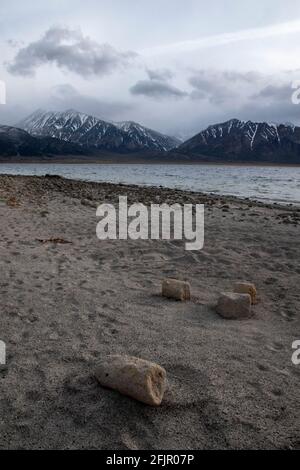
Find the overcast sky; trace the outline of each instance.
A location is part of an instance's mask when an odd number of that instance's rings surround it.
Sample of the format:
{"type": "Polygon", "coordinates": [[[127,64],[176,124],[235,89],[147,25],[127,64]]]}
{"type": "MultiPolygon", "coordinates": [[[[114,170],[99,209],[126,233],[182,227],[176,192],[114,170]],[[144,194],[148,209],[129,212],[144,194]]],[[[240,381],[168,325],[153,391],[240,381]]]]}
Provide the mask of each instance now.
{"type": "Polygon", "coordinates": [[[0,80],[5,81],[7,89],[7,105],[0,105],[0,124],[13,124],[38,108],[61,110],[72,108],[109,120],[133,120],[162,132],[187,137],[201,130],[208,125],[235,117],[245,119],[300,123],[300,105],[291,104],[292,81],[300,78],[300,0],[254,0],[247,2],[236,0],[217,0],[213,2],[198,0],[63,0],[11,0],[0,4],[0,80]]]}

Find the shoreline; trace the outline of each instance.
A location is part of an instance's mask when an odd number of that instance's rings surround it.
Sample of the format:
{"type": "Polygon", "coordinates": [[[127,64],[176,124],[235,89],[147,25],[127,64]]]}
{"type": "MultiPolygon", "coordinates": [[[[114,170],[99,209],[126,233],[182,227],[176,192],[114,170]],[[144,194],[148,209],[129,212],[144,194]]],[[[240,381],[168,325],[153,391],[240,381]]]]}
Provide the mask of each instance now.
{"type": "Polygon", "coordinates": [[[0,173],[0,179],[2,177],[31,178],[60,178],[63,180],[74,182],[101,185],[108,185],[114,187],[124,187],[130,190],[133,188],[136,190],[141,189],[141,190],[146,189],[155,191],[159,190],[172,191],[189,194],[193,197],[197,195],[210,198],[227,200],[230,201],[244,202],[261,206],[278,209],[282,208],[283,209],[300,210],[300,202],[287,202],[258,199],[245,196],[238,196],[222,193],[204,192],[193,190],[189,190],[166,186],[158,185],[135,184],[127,183],[120,183],[105,181],[96,181],[77,178],[79,179],[54,174],[36,175],[21,175],[0,173]]]}
{"type": "Polygon", "coordinates": [[[248,167],[275,167],[282,168],[286,167],[291,168],[299,168],[300,164],[277,163],[259,162],[214,162],[186,161],[163,161],[165,160],[150,161],[147,159],[143,160],[143,159],[137,161],[133,160],[120,159],[116,161],[114,160],[105,160],[101,161],[92,159],[88,160],[69,159],[65,161],[58,159],[57,160],[50,158],[48,161],[42,160],[14,160],[0,161],[0,166],[10,164],[14,165],[19,164],[25,165],[28,164],[65,164],[63,165],[72,164],[76,164],[81,165],[88,164],[111,165],[119,165],[123,164],[136,165],[189,165],[212,166],[225,166],[248,167]]]}

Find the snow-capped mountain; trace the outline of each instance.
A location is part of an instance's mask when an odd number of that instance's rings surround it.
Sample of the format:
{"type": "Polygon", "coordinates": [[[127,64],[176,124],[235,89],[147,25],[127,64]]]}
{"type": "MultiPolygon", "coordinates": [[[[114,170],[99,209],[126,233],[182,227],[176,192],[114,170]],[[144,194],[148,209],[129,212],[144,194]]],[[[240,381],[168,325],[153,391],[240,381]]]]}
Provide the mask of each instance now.
{"type": "Polygon", "coordinates": [[[88,156],[92,158],[98,158],[105,151],[110,151],[116,155],[136,152],[136,156],[143,155],[149,150],[148,156],[157,161],[158,157],[168,162],[181,160],[205,162],[254,162],[285,163],[300,164],[300,128],[290,123],[282,124],[246,121],[235,119],[209,127],[180,145],[178,140],[161,134],[130,121],[118,123],[107,122],[91,116],[71,110],[61,113],[37,111],[15,127],[7,126],[0,126],[0,158],[14,156],[38,156],[42,158],[54,155],[67,157],[72,156],[88,156]]]}
{"type": "Polygon", "coordinates": [[[153,150],[160,150],[167,151],[178,146],[181,143],[179,139],[165,135],[151,129],[145,127],[139,124],[132,121],[124,121],[126,122],[114,123],[115,127],[116,126],[127,134],[131,138],[133,143],[137,146],[141,146],[143,148],[153,148],[153,150]]]}
{"type": "Polygon", "coordinates": [[[17,125],[34,136],[44,136],[56,138],[61,140],[78,144],[86,147],[120,152],[133,152],[143,150],[162,152],[166,152],[177,146],[180,142],[175,138],[164,135],[133,122],[112,123],[104,121],[92,116],[72,110],[61,112],[47,112],[42,110],[38,110],[17,125]]]}
{"type": "Polygon", "coordinates": [[[263,161],[293,163],[300,161],[300,128],[290,124],[280,124],[261,122],[244,121],[236,119],[233,119],[223,123],[210,126],[178,147],[177,152],[204,160],[245,161],[263,161]]]}

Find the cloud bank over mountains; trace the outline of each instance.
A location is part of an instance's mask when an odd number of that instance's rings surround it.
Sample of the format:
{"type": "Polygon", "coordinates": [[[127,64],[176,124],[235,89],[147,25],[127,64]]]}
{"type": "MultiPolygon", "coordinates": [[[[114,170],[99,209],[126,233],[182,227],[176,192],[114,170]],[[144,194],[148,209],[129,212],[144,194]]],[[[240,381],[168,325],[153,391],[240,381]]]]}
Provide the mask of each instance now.
{"type": "Polygon", "coordinates": [[[300,38],[300,4],[294,0],[287,0],[284,7],[279,0],[265,0],[263,5],[257,0],[253,0],[251,7],[234,0],[220,1],[217,9],[203,0],[190,0],[186,6],[179,0],[167,0],[162,4],[156,0],[148,5],[136,4],[133,12],[131,0],[124,0],[105,5],[97,0],[88,0],[84,3],[68,0],[58,8],[54,2],[47,4],[47,12],[42,19],[35,16],[36,2],[29,0],[23,7],[18,0],[11,0],[6,6],[6,21],[0,31],[1,45],[0,78],[7,84],[7,106],[0,106],[0,123],[13,124],[38,107],[61,110],[72,108],[109,120],[133,120],[165,133],[186,138],[210,124],[233,118],[300,123],[300,108],[292,103],[292,82],[300,78],[300,60],[298,50],[300,38]]]}

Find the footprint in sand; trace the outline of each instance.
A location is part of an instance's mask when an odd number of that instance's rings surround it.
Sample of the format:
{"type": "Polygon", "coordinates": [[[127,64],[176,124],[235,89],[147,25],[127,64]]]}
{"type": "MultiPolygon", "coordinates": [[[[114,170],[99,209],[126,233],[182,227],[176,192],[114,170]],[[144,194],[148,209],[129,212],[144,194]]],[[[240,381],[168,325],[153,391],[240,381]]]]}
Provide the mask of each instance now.
{"type": "Polygon", "coordinates": [[[259,363],[256,364],[256,365],[258,369],[264,372],[269,371],[269,367],[263,364],[259,363]]]}
{"type": "Polygon", "coordinates": [[[278,351],[279,351],[284,349],[284,345],[282,343],[278,342],[273,342],[273,349],[274,349],[278,351]]]}
{"type": "Polygon", "coordinates": [[[273,389],[272,391],[271,389],[271,394],[275,396],[276,397],[280,397],[284,395],[284,394],[283,390],[279,389],[273,389]]]}

